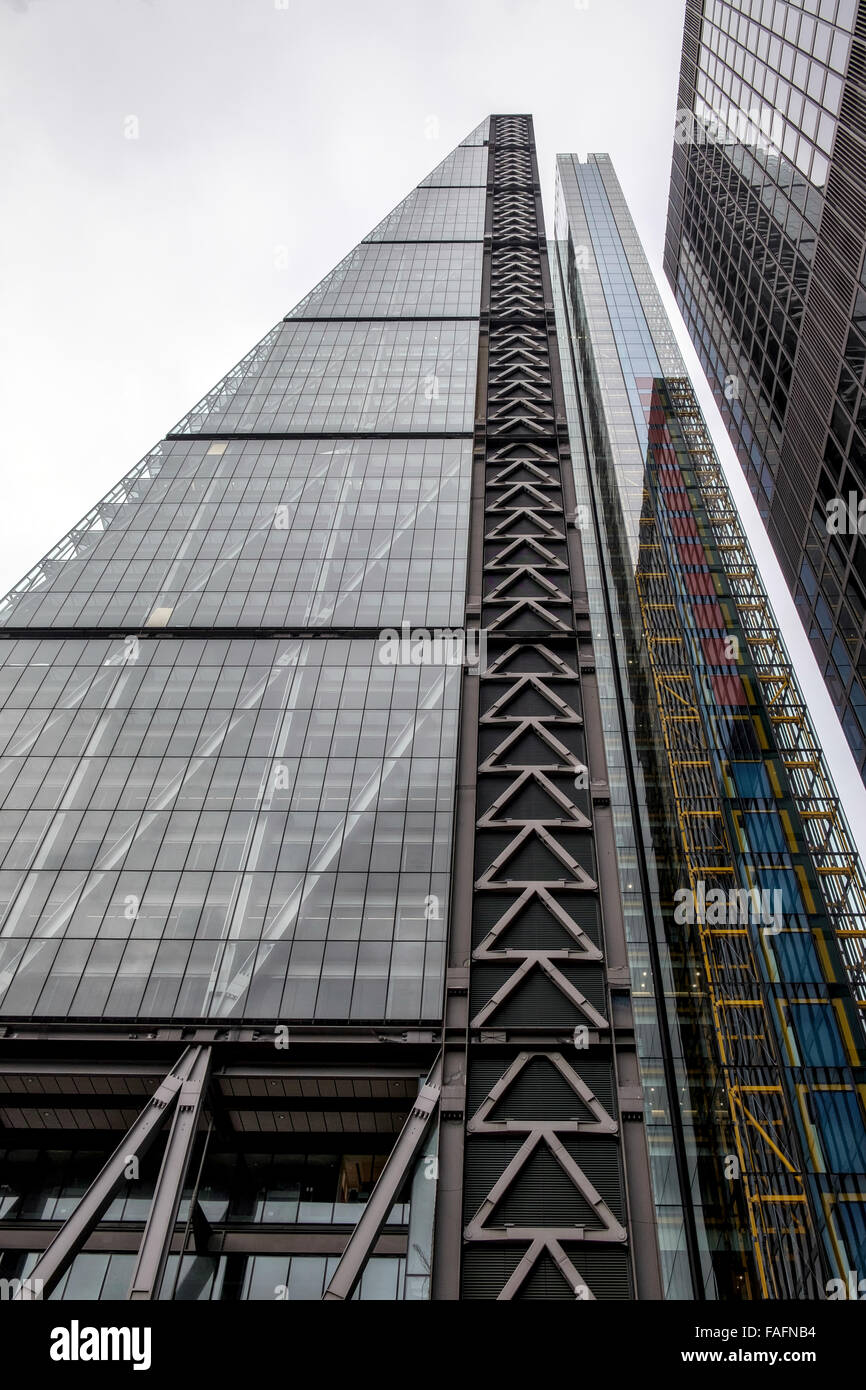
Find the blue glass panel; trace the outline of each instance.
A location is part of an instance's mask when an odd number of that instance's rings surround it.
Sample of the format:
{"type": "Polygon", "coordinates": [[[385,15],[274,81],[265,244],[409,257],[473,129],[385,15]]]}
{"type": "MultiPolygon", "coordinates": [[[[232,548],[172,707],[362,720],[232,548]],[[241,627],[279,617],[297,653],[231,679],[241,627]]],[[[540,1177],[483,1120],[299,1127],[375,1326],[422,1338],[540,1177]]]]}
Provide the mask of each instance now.
{"type": "Polygon", "coordinates": [[[755,866],[752,871],[759,889],[771,893],[780,892],[781,909],[786,917],[804,913],[805,908],[796,875],[793,870],[781,867],[755,866]]]}
{"type": "Polygon", "coordinates": [[[837,1019],[831,1005],[791,1003],[790,1014],[795,1030],[803,1066],[844,1066],[848,1062],[839,1032],[837,1019]]]}
{"type": "Polygon", "coordinates": [[[747,847],[753,853],[783,853],[787,848],[783,827],[779,815],[774,812],[751,813],[746,811],[742,818],[742,824],[747,840],[747,847]]]}
{"type": "Polygon", "coordinates": [[[792,932],[784,931],[779,934],[766,938],[776,961],[780,979],[789,982],[821,982],[824,977],[815,947],[814,940],[810,932],[792,932]]]}
{"type": "Polygon", "coordinates": [[[764,762],[732,762],[730,766],[738,796],[744,799],[769,797],[771,793],[769,780],[764,762]]]}
{"type": "Polygon", "coordinates": [[[856,1172],[866,1170],[866,1155],[862,1150],[863,1118],[861,1104],[853,1091],[832,1091],[814,1090],[809,1094],[828,1169],[832,1172],[856,1172]]]}

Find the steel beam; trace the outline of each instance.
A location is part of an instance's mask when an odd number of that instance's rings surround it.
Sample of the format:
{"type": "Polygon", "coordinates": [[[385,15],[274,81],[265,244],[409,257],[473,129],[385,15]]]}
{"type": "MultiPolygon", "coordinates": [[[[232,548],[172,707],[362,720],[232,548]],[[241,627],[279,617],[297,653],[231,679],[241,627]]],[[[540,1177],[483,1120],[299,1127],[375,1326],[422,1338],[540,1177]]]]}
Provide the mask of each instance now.
{"type": "Polygon", "coordinates": [[[30,1279],[42,1281],[43,1297],[48,1297],[98,1223],[124,1180],[131,1158],[141,1159],[149,1150],[166,1122],[201,1049],[189,1046],[148,1102],[133,1125],[82,1198],[75,1210],[59,1230],[31,1272],[30,1279]]]}
{"type": "Polygon", "coordinates": [[[129,1290],[128,1300],[154,1300],[158,1295],[169,1253],[176,1220],[208,1081],[211,1062],[211,1049],[201,1045],[192,1050],[195,1055],[180,1088],[171,1127],[129,1290]]]}
{"type": "Polygon", "coordinates": [[[442,1077],[442,1055],[434,1063],[365,1206],[363,1213],[348,1242],[322,1300],[346,1300],[350,1298],[362,1274],[367,1261],[399,1192],[410,1172],[439,1103],[442,1077]]]}

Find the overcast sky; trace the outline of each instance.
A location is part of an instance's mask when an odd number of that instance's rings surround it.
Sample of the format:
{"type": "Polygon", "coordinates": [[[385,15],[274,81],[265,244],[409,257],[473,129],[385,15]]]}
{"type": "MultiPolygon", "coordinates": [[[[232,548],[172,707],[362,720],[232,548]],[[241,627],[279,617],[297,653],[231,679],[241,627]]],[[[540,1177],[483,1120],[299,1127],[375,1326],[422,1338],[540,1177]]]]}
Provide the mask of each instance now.
{"type": "Polygon", "coordinates": [[[762,528],[661,272],[684,2],[679,0],[184,0],[0,0],[0,112],[2,303],[0,366],[5,446],[5,484],[0,522],[0,592],[4,592],[300,298],[490,111],[528,111],[534,115],[549,232],[555,157],[558,151],[610,151],[683,347],[852,821],[866,828],[866,795],[769,547],[758,543],[762,528]]]}

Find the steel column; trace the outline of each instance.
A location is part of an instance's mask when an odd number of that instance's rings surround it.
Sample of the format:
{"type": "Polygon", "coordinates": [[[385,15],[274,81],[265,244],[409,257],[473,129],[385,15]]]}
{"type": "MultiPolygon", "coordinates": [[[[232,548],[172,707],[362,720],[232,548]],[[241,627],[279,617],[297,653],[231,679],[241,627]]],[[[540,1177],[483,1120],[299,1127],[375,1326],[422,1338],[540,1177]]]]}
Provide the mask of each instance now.
{"type": "Polygon", "coordinates": [[[158,1295],[170,1249],[185,1178],[189,1163],[208,1082],[211,1062],[211,1049],[201,1046],[191,1050],[195,1054],[187,1075],[182,1081],[149,1215],[142,1238],[128,1296],[131,1301],[155,1299],[158,1295]]]}
{"type": "Polygon", "coordinates": [[[439,1103],[442,1077],[442,1060],[440,1055],[436,1061],[417,1097],[402,1130],[368,1199],[362,1215],[349,1240],[322,1300],[346,1300],[350,1298],[362,1274],[368,1258],[383,1227],[393,1204],[416,1159],[439,1103]]]}
{"type": "Polygon", "coordinates": [[[136,1121],[87,1191],[74,1211],[57,1233],[31,1272],[30,1282],[42,1281],[43,1297],[48,1297],[98,1223],[124,1180],[125,1172],[132,1158],[141,1159],[148,1152],[167,1120],[201,1050],[196,1047],[189,1047],[146,1105],[136,1121]]]}

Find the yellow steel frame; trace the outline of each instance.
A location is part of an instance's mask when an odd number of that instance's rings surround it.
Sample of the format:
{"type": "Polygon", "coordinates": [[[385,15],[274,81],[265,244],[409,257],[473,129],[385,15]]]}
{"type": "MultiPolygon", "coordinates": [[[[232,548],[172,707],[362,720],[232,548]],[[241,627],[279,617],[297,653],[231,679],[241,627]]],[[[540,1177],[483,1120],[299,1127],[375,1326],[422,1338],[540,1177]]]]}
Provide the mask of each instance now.
{"type": "MultiPolygon", "coordinates": [[[[697,928],[709,1001],[745,1197],[761,1293],[766,1298],[802,1297],[801,1279],[814,1269],[815,1236],[808,1197],[792,1144],[785,1143],[792,1123],[776,1060],[773,1036],[747,926],[712,926],[698,920],[697,928]],[[774,1078],[756,1085],[755,1076],[774,1078]]],[[[636,580],[657,705],[674,794],[685,868],[692,892],[697,896],[699,880],[709,886],[735,885],[737,875],[688,660],[675,612],[670,578],[658,537],[649,494],[645,494],[636,580]]]]}
{"type": "Polygon", "coordinates": [[[731,504],[731,495],[688,378],[666,378],[666,388],[681,427],[712,534],[711,542],[720,556],[779,749],[802,825],[812,863],[820,880],[829,917],[861,1016],[866,1015],[866,875],[800,690],[739,517],[731,504]]]}

